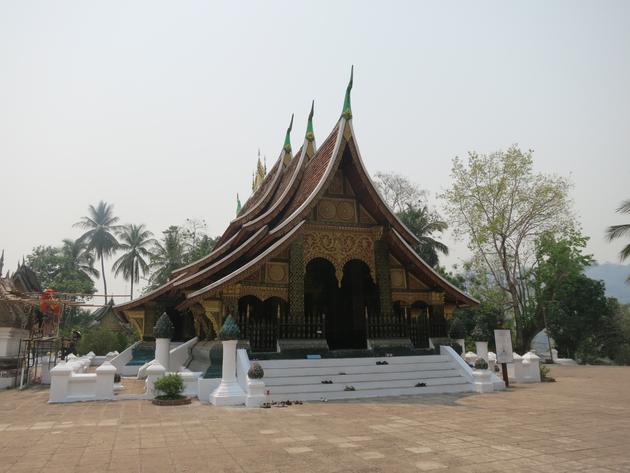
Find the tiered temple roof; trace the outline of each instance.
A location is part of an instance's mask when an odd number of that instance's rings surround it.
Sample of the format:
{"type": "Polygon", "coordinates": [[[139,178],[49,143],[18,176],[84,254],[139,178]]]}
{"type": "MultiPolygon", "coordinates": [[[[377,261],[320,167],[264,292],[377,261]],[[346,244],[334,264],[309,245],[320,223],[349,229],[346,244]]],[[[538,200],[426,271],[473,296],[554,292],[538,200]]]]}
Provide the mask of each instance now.
{"type": "Polygon", "coordinates": [[[311,111],[303,144],[293,156],[290,141],[291,124],[287,131],[284,143],[277,160],[222,235],[213,251],[203,258],[173,272],[169,281],[157,289],[135,300],[116,306],[117,311],[137,308],[163,294],[177,295],[179,310],[185,309],[202,299],[209,298],[228,285],[239,282],[258,269],[267,261],[285,251],[298,234],[341,166],[361,204],[372,220],[384,228],[383,237],[387,242],[393,255],[434,290],[444,293],[445,301],[458,305],[476,304],[477,301],[448,282],[419,257],[412,247],[418,240],[403,224],[386,204],[374,186],[362,161],[352,123],[352,112],[350,106],[350,82],[345,99],[343,113],[319,148],[315,144],[311,111]]]}

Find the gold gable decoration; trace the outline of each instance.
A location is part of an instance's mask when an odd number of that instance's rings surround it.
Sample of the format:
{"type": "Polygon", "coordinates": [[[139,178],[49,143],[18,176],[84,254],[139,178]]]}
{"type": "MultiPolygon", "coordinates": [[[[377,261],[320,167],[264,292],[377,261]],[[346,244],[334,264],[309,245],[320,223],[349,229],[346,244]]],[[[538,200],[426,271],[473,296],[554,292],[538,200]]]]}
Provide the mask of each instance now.
{"type": "Polygon", "coordinates": [[[141,339],[144,335],[144,329],[145,311],[142,309],[135,310],[129,310],[123,311],[132,325],[138,333],[141,339]]]}
{"type": "Polygon", "coordinates": [[[352,227],[337,227],[333,229],[326,226],[309,225],[303,230],[304,244],[304,261],[305,267],[312,259],[320,257],[329,260],[335,268],[338,284],[341,285],[344,265],[349,261],[355,259],[360,260],[368,265],[372,278],[376,280],[375,275],[374,242],[382,237],[383,228],[379,226],[368,229],[352,227]]]}

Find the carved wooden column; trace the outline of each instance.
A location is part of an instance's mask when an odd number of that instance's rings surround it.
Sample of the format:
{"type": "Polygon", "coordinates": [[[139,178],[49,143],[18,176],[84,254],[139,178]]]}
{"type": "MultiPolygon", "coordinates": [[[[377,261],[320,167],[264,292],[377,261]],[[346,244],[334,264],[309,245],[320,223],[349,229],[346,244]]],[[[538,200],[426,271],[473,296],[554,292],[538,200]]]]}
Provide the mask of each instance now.
{"type": "Polygon", "coordinates": [[[446,337],[445,307],[444,300],[444,293],[438,292],[431,292],[429,295],[429,337],[436,338],[446,337]]]}
{"type": "Polygon", "coordinates": [[[289,254],[289,271],[288,292],[289,312],[287,321],[281,321],[281,327],[284,327],[280,334],[280,338],[302,338],[304,329],[304,284],[305,276],[304,245],[303,238],[299,237],[290,245],[289,254]]]}
{"type": "Polygon", "coordinates": [[[390,266],[389,268],[389,252],[387,242],[381,239],[374,242],[374,255],[376,270],[376,282],[378,286],[381,313],[384,318],[391,318],[393,314],[393,307],[391,295],[390,266]]]}

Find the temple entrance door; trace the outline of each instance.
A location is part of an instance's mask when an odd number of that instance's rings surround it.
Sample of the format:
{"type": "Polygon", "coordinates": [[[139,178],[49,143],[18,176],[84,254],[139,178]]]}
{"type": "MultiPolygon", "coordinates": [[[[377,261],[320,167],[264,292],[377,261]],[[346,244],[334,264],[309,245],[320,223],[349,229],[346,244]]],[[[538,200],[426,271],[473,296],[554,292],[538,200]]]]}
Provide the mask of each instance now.
{"type": "Polygon", "coordinates": [[[375,314],[378,309],[378,292],[370,274],[370,270],[366,263],[358,260],[350,260],[344,267],[340,286],[335,274],[335,268],[328,260],[321,258],[315,258],[308,263],[306,268],[304,297],[305,303],[305,313],[307,317],[325,317],[325,334],[329,349],[365,349],[367,344],[367,316],[375,314]]]}
{"type": "Polygon", "coordinates": [[[344,266],[343,275],[340,291],[340,306],[341,312],[336,316],[335,339],[333,343],[338,348],[364,349],[367,345],[367,321],[378,309],[378,291],[371,277],[369,267],[361,260],[351,260],[344,266]]]}
{"type": "Polygon", "coordinates": [[[323,258],[315,258],[307,264],[305,277],[304,290],[304,301],[305,317],[313,321],[322,320],[327,340],[332,349],[330,337],[334,332],[334,324],[333,320],[338,312],[339,300],[339,289],[334,267],[331,262],[323,258]]]}

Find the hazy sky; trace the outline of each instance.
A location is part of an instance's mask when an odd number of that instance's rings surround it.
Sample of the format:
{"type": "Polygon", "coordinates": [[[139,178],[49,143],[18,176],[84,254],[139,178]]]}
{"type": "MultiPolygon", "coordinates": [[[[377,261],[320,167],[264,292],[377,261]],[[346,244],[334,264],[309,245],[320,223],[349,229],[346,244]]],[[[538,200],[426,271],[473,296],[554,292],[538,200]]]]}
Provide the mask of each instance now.
{"type": "MultiPolygon", "coordinates": [[[[144,223],[158,235],[170,224],[181,224],[187,217],[207,220],[210,234],[220,234],[234,214],[237,191],[244,202],[249,193],[258,147],[271,163],[277,158],[291,112],[296,112],[294,149],[301,143],[311,99],[316,99],[315,132],[320,144],[339,117],[351,63],[355,65],[353,97],[354,126],[368,171],[392,171],[406,175],[434,195],[448,186],[451,159],[473,150],[485,153],[517,144],[534,152],[536,170],[568,176],[574,181],[573,198],[584,232],[591,237],[589,249],[600,262],[615,261],[623,243],[609,244],[604,239],[605,226],[625,220],[614,211],[630,194],[630,1],[505,1],[417,2],[317,1],[309,2],[109,1],[105,2],[0,0],[0,247],[5,249],[9,269],[37,244],[55,244],[81,233],[71,225],[86,213],[87,206],[102,199],[112,203],[122,222],[144,223]]],[[[468,255],[464,244],[445,237],[453,252],[446,262],[455,263],[468,255]]],[[[123,280],[110,284],[116,292],[128,290],[123,280]]]]}

